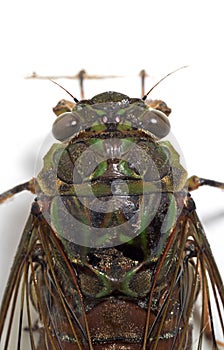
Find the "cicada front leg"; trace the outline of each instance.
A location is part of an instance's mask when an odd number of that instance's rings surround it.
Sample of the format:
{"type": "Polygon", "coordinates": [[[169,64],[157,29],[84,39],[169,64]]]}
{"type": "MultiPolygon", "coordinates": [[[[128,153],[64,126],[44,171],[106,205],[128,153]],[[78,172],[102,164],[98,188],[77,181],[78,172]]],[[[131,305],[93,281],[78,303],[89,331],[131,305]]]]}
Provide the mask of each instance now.
{"type": "Polygon", "coordinates": [[[0,194],[0,204],[12,197],[16,194],[21,192],[25,190],[29,191],[34,194],[35,194],[35,180],[33,177],[32,179],[22,184],[16,186],[11,189],[0,194]]]}
{"type": "Polygon", "coordinates": [[[195,175],[192,175],[188,180],[188,189],[190,192],[199,188],[200,187],[205,185],[222,189],[224,189],[224,183],[212,180],[199,177],[195,175]]]}

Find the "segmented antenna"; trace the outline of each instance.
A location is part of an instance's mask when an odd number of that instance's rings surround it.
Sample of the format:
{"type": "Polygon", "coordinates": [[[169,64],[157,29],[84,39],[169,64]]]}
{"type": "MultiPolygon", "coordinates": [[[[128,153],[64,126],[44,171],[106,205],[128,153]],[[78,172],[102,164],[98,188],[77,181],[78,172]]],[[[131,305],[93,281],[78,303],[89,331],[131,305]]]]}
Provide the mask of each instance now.
{"type": "MultiPolygon", "coordinates": [[[[151,93],[153,89],[157,86],[164,80],[171,75],[182,69],[189,67],[186,65],[187,66],[183,66],[169,73],[158,81],[146,94],[142,97],[142,100],[145,101],[150,93],[151,93]]],[[[143,74],[141,75],[143,80],[144,76],[145,78],[145,73],[144,75],[143,74]]],[[[142,73],[142,72],[146,73],[143,71],[140,72],[142,73]]]]}
{"type": "Polygon", "coordinates": [[[71,96],[72,98],[75,102],[75,103],[79,102],[79,100],[71,94],[68,90],[58,83],[51,79],[49,79],[49,80],[58,86],[62,89],[68,94],[69,94],[70,98],[71,96]]]}

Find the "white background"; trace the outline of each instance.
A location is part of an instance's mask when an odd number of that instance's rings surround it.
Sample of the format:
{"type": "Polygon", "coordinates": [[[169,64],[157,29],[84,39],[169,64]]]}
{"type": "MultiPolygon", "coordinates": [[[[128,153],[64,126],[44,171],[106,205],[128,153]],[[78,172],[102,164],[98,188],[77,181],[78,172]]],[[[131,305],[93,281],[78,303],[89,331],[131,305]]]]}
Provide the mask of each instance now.
{"type": "MultiPolygon", "coordinates": [[[[84,0],[80,1],[33,0],[8,0],[0,3],[1,20],[0,24],[1,46],[0,85],[1,89],[0,128],[0,193],[33,177],[39,148],[51,128],[54,118],[52,107],[62,98],[69,99],[66,93],[48,81],[38,80],[25,80],[24,77],[34,71],[42,75],[59,74],[73,75],[83,68],[90,74],[121,74],[128,78],[88,81],[84,82],[86,97],[90,98],[97,93],[109,90],[119,91],[134,97],[140,97],[140,83],[138,72],[144,67],[151,77],[146,81],[147,90],[159,79],[171,71],[184,65],[189,67],[171,76],[155,89],[151,97],[163,99],[173,110],[170,118],[173,133],[178,140],[185,157],[189,175],[195,174],[208,178],[224,181],[223,148],[223,124],[224,114],[223,105],[224,61],[223,38],[224,29],[223,14],[223,1],[181,0],[127,1],[84,0]]],[[[0,212],[0,290],[3,288],[16,247],[32,202],[32,196],[22,193],[12,200],[2,205],[0,212]]],[[[203,188],[193,194],[203,223],[221,271],[224,275],[224,193],[216,189],[203,188]]],[[[77,81],[64,80],[59,82],[79,99],[79,89],[77,81]]]]}

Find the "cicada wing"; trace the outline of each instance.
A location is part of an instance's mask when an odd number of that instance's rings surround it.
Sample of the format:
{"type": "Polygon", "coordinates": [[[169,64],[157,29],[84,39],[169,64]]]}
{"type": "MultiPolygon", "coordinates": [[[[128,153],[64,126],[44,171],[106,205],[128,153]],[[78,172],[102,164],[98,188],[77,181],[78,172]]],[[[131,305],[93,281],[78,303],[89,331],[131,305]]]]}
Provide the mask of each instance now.
{"type": "Polygon", "coordinates": [[[205,233],[195,210],[190,216],[192,231],[195,247],[198,252],[199,269],[200,291],[198,298],[200,310],[198,313],[200,322],[199,329],[198,346],[201,344],[203,337],[209,339],[214,349],[224,348],[224,287],[221,276],[205,233]]]}
{"type": "Polygon", "coordinates": [[[190,317],[197,292],[197,275],[194,264],[188,260],[186,253],[186,248],[188,244],[189,236],[187,218],[183,213],[178,219],[175,225],[170,232],[164,249],[158,262],[154,276],[154,279],[149,298],[149,303],[145,337],[144,342],[144,346],[153,350],[160,349],[164,349],[168,348],[174,350],[187,350],[191,348],[192,341],[191,338],[191,330],[190,317]],[[155,300],[157,304],[156,317],[151,325],[151,321],[155,300]]]}
{"type": "Polygon", "coordinates": [[[75,267],[69,259],[60,240],[41,214],[38,218],[38,232],[44,254],[44,262],[39,276],[34,275],[33,283],[37,302],[37,306],[43,325],[41,331],[47,339],[47,350],[51,343],[52,349],[63,349],[67,350],[74,349],[81,349],[79,350],[91,349],[91,341],[82,295],[77,278],[75,267]],[[39,285],[37,282],[39,277],[39,285]]]}
{"type": "Polygon", "coordinates": [[[186,210],[181,214],[171,231],[165,247],[158,262],[151,291],[149,297],[149,303],[144,342],[144,346],[153,350],[167,348],[174,350],[203,349],[204,339],[208,339],[212,349],[219,349],[219,345],[223,341],[217,331],[217,325],[213,321],[214,308],[218,315],[218,326],[224,335],[223,320],[224,322],[224,289],[222,281],[208,242],[201,224],[194,209],[186,215],[186,210]],[[198,330],[192,333],[192,328],[196,328],[193,316],[196,300],[200,305],[198,330]],[[167,274],[162,282],[161,276],[167,268],[170,263],[173,266],[172,271],[167,274]],[[151,323],[154,305],[153,304],[157,302],[156,318],[151,323]],[[157,290],[163,290],[163,294],[159,294],[157,290]],[[162,296],[157,303],[158,295],[162,296]]]}
{"type": "Polygon", "coordinates": [[[17,250],[3,297],[0,315],[0,328],[1,344],[4,344],[2,349],[20,348],[22,339],[22,331],[24,326],[23,322],[26,294],[25,290],[26,290],[28,282],[29,260],[29,256],[32,256],[33,245],[37,239],[37,234],[35,229],[32,215],[30,215],[28,219],[24,230],[17,250]]]}
{"type": "Polygon", "coordinates": [[[2,337],[3,350],[26,348],[25,349],[39,350],[52,349],[50,350],[62,349],[66,350],[75,349],[91,349],[91,343],[82,298],[74,268],[68,258],[58,237],[41,215],[35,216],[31,214],[28,220],[21,239],[15,258],[4,295],[3,300],[0,318],[0,330],[2,337]],[[67,295],[67,291],[71,289],[75,293],[67,295]],[[63,266],[63,272],[59,272],[59,266],[63,266]],[[60,264],[54,263],[60,259],[60,264]],[[16,314],[17,310],[19,313],[18,317],[16,314]]]}

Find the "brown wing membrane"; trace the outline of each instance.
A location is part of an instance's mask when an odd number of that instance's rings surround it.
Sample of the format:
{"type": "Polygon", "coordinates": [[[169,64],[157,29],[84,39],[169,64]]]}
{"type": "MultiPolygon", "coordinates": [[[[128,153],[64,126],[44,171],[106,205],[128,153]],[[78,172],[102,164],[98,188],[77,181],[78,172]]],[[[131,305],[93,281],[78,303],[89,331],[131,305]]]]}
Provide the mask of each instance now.
{"type": "Polygon", "coordinates": [[[224,286],[217,266],[215,261],[209,244],[199,219],[195,211],[190,215],[191,224],[193,227],[192,231],[196,249],[198,251],[199,269],[199,273],[201,288],[201,313],[200,317],[201,321],[200,326],[200,336],[198,342],[200,345],[203,334],[206,334],[207,338],[210,338],[214,349],[219,349],[218,342],[222,348],[223,348],[224,344],[218,341],[217,330],[217,324],[214,324],[214,313],[217,311],[221,334],[224,336],[224,286]],[[210,302],[214,299],[213,303],[210,302]]]}
{"type": "Polygon", "coordinates": [[[0,317],[0,333],[2,336],[3,349],[24,349],[41,350],[50,349],[54,350],[63,349],[78,349],[83,350],[92,348],[87,324],[83,310],[82,296],[78,286],[75,271],[65,255],[60,242],[43,217],[35,213],[35,215],[31,214],[28,220],[20,242],[4,295],[0,317]],[[72,288],[76,293],[76,302],[79,304],[80,314],[77,316],[71,301],[64,293],[63,288],[63,283],[72,284],[72,288]],[[60,278],[65,278],[59,275],[57,260],[62,264],[67,274],[66,280],[61,284],[60,278]],[[28,335],[30,346],[23,342],[28,335]],[[19,318],[16,314],[16,309],[19,310],[19,318]],[[13,332],[13,329],[17,329],[16,336],[13,332]]]}
{"type": "Polygon", "coordinates": [[[38,230],[45,258],[44,267],[39,277],[44,281],[35,284],[36,276],[34,277],[35,291],[37,298],[37,306],[40,311],[40,317],[43,318],[44,328],[39,330],[46,336],[47,329],[47,338],[46,343],[40,345],[40,349],[68,349],[91,349],[91,343],[88,326],[81,293],[77,280],[75,270],[65,253],[60,241],[41,214],[38,218],[38,230]]]}
{"type": "MultiPolygon", "coordinates": [[[[181,214],[170,235],[165,248],[156,269],[154,280],[150,294],[143,349],[158,350],[166,349],[181,350],[201,349],[207,340],[211,349],[220,349],[224,347],[223,343],[219,342],[217,327],[214,323],[214,313],[217,311],[221,334],[224,336],[224,328],[223,324],[224,320],[224,287],[216,264],[202,226],[197,216],[196,211],[191,209],[193,201],[189,198],[187,208],[181,214]],[[164,291],[164,298],[160,305],[160,309],[155,319],[153,319],[152,310],[152,302],[157,292],[158,286],[158,277],[166,264],[166,260],[169,255],[171,259],[176,259],[176,266],[169,284],[164,291]],[[198,327],[192,319],[195,301],[199,302],[199,324],[198,327]],[[192,328],[199,328],[199,330],[195,330],[193,339],[191,335],[192,328]],[[176,256],[170,252],[177,252],[176,256]],[[215,301],[211,304],[212,298],[215,301]]],[[[164,276],[164,285],[167,278],[167,276],[164,276]]]]}
{"type": "Polygon", "coordinates": [[[148,313],[144,343],[145,348],[150,349],[179,349],[186,350],[191,349],[191,335],[192,327],[189,322],[190,315],[195,301],[197,290],[197,269],[193,263],[187,258],[186,250],[189,234],[186,216],[182,215],[172,231],[160,260],[158,264],[152,288],[150,293],[148,313]],[[175,267],[166,289],[164,291],[164,297],[161,301],[159,313],[151,326],[150,324],[152,300],[157,288],[157,278],[166,264],[167,255],[171,259],[175,259],[175,267]]]}
{"type": "MultiPolygon", "coordinates": [[[[11,334],[13,326],[13,319],[15,315],[15,308],[19,297],[19,293],[20,285],[24,287],[23,276],[25,276],[25,272],[28,266],[27,257],[29,254],[29,248],[32,244],[33,239],[35,235],[32,216],[30,215],[23,233],[11,270],[10,276],[7,284],[2,302],[2,306],[0,314],[0,335],[2,335],[3,329],[5,324],[8,324],[7,329],[5,333],[4,349],[9,349],[8,344],[11,334]],[[6,319],[8,311],[11,312],[6,323],[6,319]]],[[[18,332],[21,333],[22,326],[20,321],[18,332]]]]}

